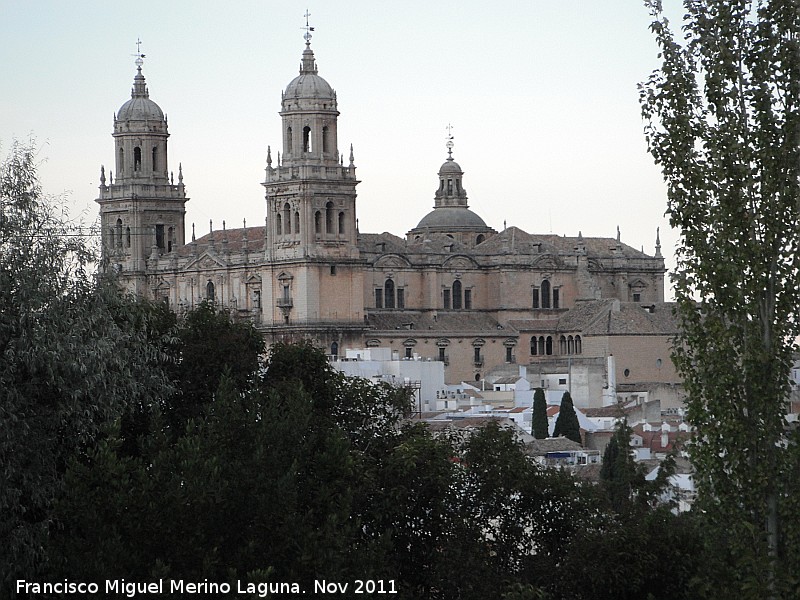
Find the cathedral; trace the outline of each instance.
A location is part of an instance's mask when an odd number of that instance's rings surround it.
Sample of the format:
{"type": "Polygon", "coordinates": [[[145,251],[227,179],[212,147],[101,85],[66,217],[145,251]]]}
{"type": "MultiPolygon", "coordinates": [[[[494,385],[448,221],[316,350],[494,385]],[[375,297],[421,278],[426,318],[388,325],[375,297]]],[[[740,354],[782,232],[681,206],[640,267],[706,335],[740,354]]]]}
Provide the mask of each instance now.
{"type": "Polygon", "coordinates": [[[266,213],[264,225],[217,229],[199,238],[184,223],[187,195],[180,166],[176,178],[168,166],[168,123],[161,108],[150,97],[139,57],[131,95],[114,116],[114,172],[101,171],[99,198],[105,262],[117,272],[121,284],[135,295],[163,301],[179,313],[209,300],[240,318],[251,320],[271,341],[311,339],[335,360],[351,348],[389,347],[398,359],[443,361],[447,383],[485,381],[491,374],[516,373],[521,365],[535,385],[568,374],[577,406],[601,406],[611,390],[650,393],[680,383],[669,358],[669,339],[676,331],[670,309],[664,302],[665,265],[657,236],[653,256],[611,238],[531,234],[512,226],[496,231],[469,208],[465,173],[454,158],[452,140],[436,176],[431,168],[432,210],[404,235],[359,232],[357,216],[357,180],[352,145],[346,153],[339,152],[337,94],[320,73],[307,35],[298,73],[281,94],[282,150],[267,150],[264,186],[266,213]]]}

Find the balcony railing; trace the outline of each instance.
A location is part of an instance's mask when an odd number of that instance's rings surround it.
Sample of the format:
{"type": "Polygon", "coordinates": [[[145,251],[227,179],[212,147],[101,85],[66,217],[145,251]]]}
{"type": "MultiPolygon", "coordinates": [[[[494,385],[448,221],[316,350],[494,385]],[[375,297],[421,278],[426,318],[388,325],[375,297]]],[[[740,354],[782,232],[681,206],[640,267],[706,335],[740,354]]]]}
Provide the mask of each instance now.
{"type": "Polygon", "coordinates": [[[292,298],[278,298],[276,302],[277,307],[282,308],[290,308],[293,306],[293,302],[292,298]]]}

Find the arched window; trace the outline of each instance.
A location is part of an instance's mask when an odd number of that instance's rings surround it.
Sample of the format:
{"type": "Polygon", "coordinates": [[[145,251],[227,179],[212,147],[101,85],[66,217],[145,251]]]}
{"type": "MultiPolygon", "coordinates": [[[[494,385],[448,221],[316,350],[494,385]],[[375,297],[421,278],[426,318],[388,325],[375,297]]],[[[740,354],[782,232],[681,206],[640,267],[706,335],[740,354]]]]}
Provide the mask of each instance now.
{"type": "Polygon", "coordinates": [[[286,153],[291,155],[292,151],[292,146],[293,142],[292,137],[292,128],[288,126],[286,134],[286,153]]]}
{"type": "Polygon", "coordinates": [[[294,219],[294,233],[299,235],[300,231],[300,217],[299,212],[295,212],[294,219]]]}
{"type": "Polygon", "coordinates": [[[124,172],[124,150],[123,148],[119,148],[119,156],[118,171],[118,175],[122,175],[124,172]]]}
{"type": "Polygon", "coordinates": [[[139,171],[141,168],[141,163],[142,159],[141,152],[141,148],[137,146],[134,149],[134,171],[139,171]]]}
{"type": "Polygon", "coordinates": [[[173,227],[169,227],[168,229],[167,236],[167,252],[172,252],[173,246],[174,235],[174,231],[173,227]]]}
{"type": "Polygon", "coordinates": [[[303,130],[303,152],[312,152],[312,145],[310,133],[311,133],[311,129],[309,126],[305,126],[303,130]]]}
{"type": "Polygon", "coordinates": [[[322,234],[321,215],[320,211],[316,211],[314,217],[314,221],[315,233],[318,234],[322,234]]]}
{"type": "Polygon", "coordinates": [[[122,221],[118,218],[116,222],[116,246],[120,248],[122,247],[122,221]]]}
{"type": "Polygon", "coordinates": [[[129,226],[127,227],[126,228],[126,247],[129,248],[131,247],[131,231],[129,226]]]}
{"type": "Polygon", "coordinates": [[[538,347],[539,351],[538,354],[543,355],[545,354],[545,338],[541,335],[538,340],[538,347]]]}
{"type": "Polygon", "coordinates": [[[575,353],[575,344],[573,336],[569,335],[568,338],[567,342],[568,346],[568,354],[572,355],[573,354],[575,353]]]}
{"type": "Polygon", "coordinates": [[[157,158],[158,157],[157,146],[152,147],[152,169],[154,173],[156,173],[158,169],[158,165],[157,158]]]}
{"type": "Polygon", "coordinates": [[[328,126],[324,126],[322,130],[322,141],[323,147],[322,149],[323,153],[330,153],[330,132],[328,126]]]}
{"type": "Polygon", "coordinates": [[[326,205],[326,234],[333,234],[333,210],[334,206],[332,202],[328,202],[326,205]]]}
{"type": "Polygon", "coordinates": [[[330,354],[334,357],[338,357],[338,344],[335,340],[331,345],[330,354]]]}
{"type": "Polygon", "coordinates": [[[394,282],[390,279],[386,279],[384,287],[384,304],[385,308],[395,308],[395,287],[394,282]]]}
{"type": "Polygon", "coordinates": [[[577,354],[581,354],[582,352],[582,344],[581,337],[578,335],[579,336],[575,336],[575,353],[577,354]]]}
{"type": "Polygon", "coordinates": [[[462,285],[460,280],[454,280],[452,288],[452,294],[453,309],[462,309],[462,285]]]}
{"type": "Polygon", "coordinates": [[[342,211],[338,215],[338,233],[340,234],[344,234],[345,232],[345,215],[342,211]]]}
{"type": "Polygon", "coordinates": [[[541,307],[546,309],[551,307],[550,294],[550,282],[547,280],[543,280],[541,284],[541,307]]]}
{"type": "Polygon", "coordinates": [[[552,355],[553,353],[553,343],[552,338],[551,336],[547,336],[545,343],[545,354],[548,355],[552,355]]]}
{"type": "Polygon", "coordinates": [[[280,214],[276,214],[276,231],[277,235],[281,235],[282,233],[282,218],[280,214]]]}
{"type": "Polygon", "coordinates": [[[291,234],[292,230],[291,223],[291,211],[289,203],[285,203],[283,208],[283,212],[284,230],[287,235],[291,234]]]}
{"type": "Polygon", "coordinates": [[[481,244],[484,240],[485,242],[485,237],[483,234],[479,234],[476,239],[476,245],[481,244]]]}
{"type": "Polygon", "coordinates": [[[212,281],[208,280],[206,287],[206,299],[212,302],[214,301],[215,297],[215,287],[212,281]]]}
{"type": "Polygon", "coordinates": [[[537,340],[536,336],[532,336],[530,342],[530,353],[533,357],[534,356],[538,354],[537,350],[537,340]]]}
{"type": "Polygon", "coordinates": [[[453,191],[453,182],[451,178],[447,178],[447,193],[448,195],[452,195],[453,191]]]}
{"type": "Polygon", "coordinates": [[[560,354],[567,354],[567,339],[566,337],[562,335],[559,340],[560,354]]]}

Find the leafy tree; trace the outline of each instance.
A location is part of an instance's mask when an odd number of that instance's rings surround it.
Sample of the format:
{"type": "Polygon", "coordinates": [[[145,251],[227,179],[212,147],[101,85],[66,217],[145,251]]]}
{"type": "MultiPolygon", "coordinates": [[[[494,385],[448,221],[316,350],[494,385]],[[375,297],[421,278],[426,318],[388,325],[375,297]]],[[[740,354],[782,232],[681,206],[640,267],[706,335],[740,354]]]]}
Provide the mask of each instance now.
{"type": "Polygon", "coordinates": [[[561,402],[558,416],[554,428],[553,437],[563,436],[578,443],[582,443],[578,418],[569,392],[564,392],[561,402]]]}
{"type": "Polygon", "coordinates": [[[668,209],[671,225],[680,231],[674,282],[680,331],[672,354],[687,389],[688,418],[695,427],[695,442],[690,448],[703,508],[721,530],[732,532],[730,550],[740,575],[736,581],[715,572],[717,589],[746,597],[779,596],[800,566],[797,519],[785,519],[792,495],[788,489],[800,468],[794,442],[788,439],[785,418],[792,353],[800,329],[798,271],[800,264],[800,230],[797,226],[800,183],[800,11],[795,0],[686,0],[681,39],[676,39],[663,15],[660,0],[646,1],[654,18],[651,28],[661,51],[662,65],[640,89],[649,149],[668,184],[668,209]]]}
{"type": "MultiPolygon", "coordinates": [[[[94,578],[111,570],[142,580],[173,574],[186,578],[217,580],[249,577],[252,572],[276,581],[312,581],[320,572],[332,580],[343,581],[391,573],[392,563],[384,559],[388,543],[383,530],[366,536],[377,496],[378,466],[401,438],[397,423],[409,409],[409,395],[400,389],[349,379],[329,366],[323,354],[308,344],[273,346],[265,375],[258,368],[238,381],[223,373],[218,388],[177,437],[165,425],[166,417],[158,404],[153,407],[134,454],[123,449],[119,433],[113,430],[104,441],[69,462],[67,494],[58,505],[58,528],[51,541],[62,561],[53,567],[54,576],[94,578]]],[[[245,355],[251,342],[243,335],[229,350],[236,356],[245,355]]],[[[208,339],[209,353],[215,353],[214,338],[208,339]]]]}
{"type": "Polygon", "coordinates": [[[536,439],[544,439],[548,437],[549,433],[549,425],[547,415],[547,405],[544,390],[541,388],[536,388],[533,401],[532,428],[533,434],[536,439]]]}
{"type": "Polygon", "coordinates": [[[213,303],[204,301],[177,323],[175,331],[176,342],[174,350],[178,356],[169,374],[176,381],[177,392],[162,405],[162,410],[170,426],[179,436],[189,419],[199,416],[213,397],[224,375],[230,380],[230,385],[237,389],[244,389],[257,372],[264,349],[264,338],[250,322],[233,320],[228,312],[216,308],[213,303]]]}
{"type": "Polygon", "coordinates": [[[89,276],[98,258],[89,239],[68,221],[62,201],[43,196],[36,174],[36,153],[33,147],[15,143],[0,169],[0,381],[0,545],[4,550],[0,555],[0,585],[6,586],[17,577],[32,578],[47,564],[46,541],[52,522],[53,506],[62,491],[64,468],[70,458],[92,443],[105,427],[119,417],[129,403],[154,398],[168,390],[158,349],[150,344],[144,329],[130,326],[136,309],[128,299],[120,297],[112,283],[89,276]]]}

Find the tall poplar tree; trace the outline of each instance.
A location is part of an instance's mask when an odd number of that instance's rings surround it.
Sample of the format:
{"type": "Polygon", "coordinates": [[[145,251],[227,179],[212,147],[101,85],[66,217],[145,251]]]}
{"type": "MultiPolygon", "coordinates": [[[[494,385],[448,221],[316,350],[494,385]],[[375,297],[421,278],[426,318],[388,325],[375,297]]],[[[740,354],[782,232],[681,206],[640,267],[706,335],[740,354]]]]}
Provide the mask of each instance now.
{"type": "Polygon", "coordinates": [[[731,553],[733,579],[720,573],[718,580],[740,592],[750,590],[753,597],[762,597],[766,588],[773,597],[783,593],[781,586],[799,566],[797,518],[789,518],[796,496],[791,489],[798,471],[797,441],[787,433],[786,412],[792,354],[798,334],[800,239],[798,205],[800,190],[800,1],[796,0],[684,0],[682,35],[675,38],[658,0],[645,0],[654,19],[651,26],[660,50],[662,65],[639,89],[649,150],[661,168],[668,187],[668,216],[680,235],[674,284],[680,328],[672,354],[687,389],[688,416],[696,431],[691,451],[704,510],[728,537],[731,553]]]}

